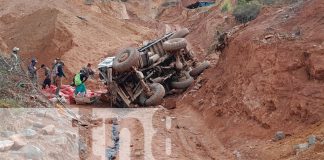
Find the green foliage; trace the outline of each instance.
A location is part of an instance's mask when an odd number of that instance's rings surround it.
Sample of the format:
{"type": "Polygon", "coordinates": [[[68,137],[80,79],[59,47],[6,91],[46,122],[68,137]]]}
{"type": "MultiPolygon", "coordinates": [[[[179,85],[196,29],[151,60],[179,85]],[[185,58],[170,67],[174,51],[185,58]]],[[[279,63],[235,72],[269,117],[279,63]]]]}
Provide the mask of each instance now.
{"type": "Polygon", "coordinates": [[[232,4],[230,0],[224,0],[221,5],[221,12],[231,12],[233,8],[232,9],[232,4]]]}
{"type": "Polygon", "coordinates": [[[234,15],[236,20],[241,23],[245,23],[249,21],[254,20],[258,15],[260,11],[261,6],[260,5],[258,2],[259,1],[243,0],[239,0],[237,5],[233,12],[233,16],[234,15]]]}
{"type": "Polygon", "coordinates": [[[237,5],[243,5],[248,3],[252,1],[253,0],[238,0],[237,3],[237,5]]]}
{"type": "Polygon", "coordinates": [[[221,11],[222,12],[227,12],[229,10],[229,6],[228,3],[226,3],[222,6],[221,11]]]}
{"type": "Polygon", "coordinates": [[[262,3],[266,5],[270,5],[276,3],[277,0],[261,0],[262,3]]]}

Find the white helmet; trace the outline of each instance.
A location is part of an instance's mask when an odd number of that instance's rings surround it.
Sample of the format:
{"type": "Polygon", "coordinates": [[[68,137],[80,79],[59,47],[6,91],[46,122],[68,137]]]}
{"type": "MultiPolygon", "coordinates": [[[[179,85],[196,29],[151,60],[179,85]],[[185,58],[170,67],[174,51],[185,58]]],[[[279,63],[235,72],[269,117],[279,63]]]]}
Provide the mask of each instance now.
{"type": "Polygon", "coordinates": [[[18,52],[20,49],[17,47],[15,47],[11,50],[14,52],[18,52]]]}

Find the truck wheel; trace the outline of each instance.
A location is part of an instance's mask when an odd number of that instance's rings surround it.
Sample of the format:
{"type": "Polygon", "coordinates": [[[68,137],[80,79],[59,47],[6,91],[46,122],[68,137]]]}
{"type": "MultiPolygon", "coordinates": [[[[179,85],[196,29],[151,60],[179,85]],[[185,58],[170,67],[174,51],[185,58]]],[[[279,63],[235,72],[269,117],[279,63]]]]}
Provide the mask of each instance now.
{"type": "Polygon", "coordinates": [[[135,48],[128,48],[117,54],[113,61],[113,69],[117,71],[118,72],[123,72],[130,71],[131,67],[133,66],[138,67],[139,63],[140,54],[139,53],[135,48]]]}
{"type": "Polygon", "coordinates": [[[172,36],[169,37],[169,39],[179,38],[183,38],[187,36],[189,34],[189,30],[186,28],[184,28],[180,30],[175,32],[172,36]]]}
{"type": "Polygon", "coordinates": [[[176,51],[181,49],[186,48],[187,44],[187,40],[183,38],[173,38],[175,39],[170,39],[164,42],[163,45],[163,49],[167,51],[176,51]]]}
{"type": "Polygon", "coordinates": [[[150,106],[155,106],[161,104],[164,96],[165,96],[165,91],[164,86],[158,83],[152,83],[154,84],[150,84],[149,86],[151,90],[152,94],[150,97],[147,97],[143,94],[140,95],[139,100],[139,101],[141,105],[150,106]]]}
{"type": "Polygon", "coordinates": [[[195,68],[193,69],[189,72],[191,74],[189,75],[195,77],[199,75],[206,69],[210,66],[210,65],[209,61],[205,61],[203,62],[195,68]]]}
{"type": "Polygon", "coordinates": [[[175,89],[185,89],[189,87],[194,81],[193,77],[190,76],[188,72],[187,71],[185,78],[187,79],[180,81],[175,81],[171,82],[171,87],[175,89]]]}

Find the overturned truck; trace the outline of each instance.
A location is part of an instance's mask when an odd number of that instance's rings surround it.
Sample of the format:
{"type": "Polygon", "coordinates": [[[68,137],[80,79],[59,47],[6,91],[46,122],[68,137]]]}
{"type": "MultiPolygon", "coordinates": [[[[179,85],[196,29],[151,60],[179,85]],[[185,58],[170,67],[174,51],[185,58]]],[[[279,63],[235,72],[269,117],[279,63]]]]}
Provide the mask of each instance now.
{"type": "Polygon", "coordinates": [[[189,34],[189,29],[183,29],[176,32],[169,33],[160,38],[150,42],[139,48],[126,48],[114,57],[108,57],[101,62],[98,66],[99,70],[100,78],[107,87],[107,92],[101,96],[105,99],[108,100],[114,105],[121,107],[129,107],[133,104],[137,104],[143,106],[150,106],[159,105],[166,94],[171,94],[174,89],[186,89],[193,83],[194,77],[202,73],[204,69],[208,68],[209,64],[207,61],[200,63],[196,61],[192,52],[187,49],[187,41],[184,37],[189,34]]]}

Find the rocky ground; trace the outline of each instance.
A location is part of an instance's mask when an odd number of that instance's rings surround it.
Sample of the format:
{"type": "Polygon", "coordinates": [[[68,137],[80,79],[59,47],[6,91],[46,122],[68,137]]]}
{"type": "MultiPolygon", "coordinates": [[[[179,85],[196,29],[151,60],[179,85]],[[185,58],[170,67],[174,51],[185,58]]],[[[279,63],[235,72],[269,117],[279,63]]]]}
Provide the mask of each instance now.
{"type": "Polygon", "coordinates": [[[70,121],[61,116],[55,109],[29,108],[22,108],[10,109],[2,108],[0,112],[2,118],[0,132],[0,159],[5,159],[79,159],[79,136],[77,128],[73,128],[70,121]]]}
{"type": "MultiPolygon", "coordinates": [[[[158,130],[158,136],[154,137],[152,148],[154,158],[161,159],[324,159],[323,88],[323,70],[322,63],[324,48],[323,21],[324,3],[320,0],[301,0],[273,5],[265,5],[256,19],[244,25],[238,24],[230,13],[219,11],[224,1],[217,2],[215,6],[191,10],[183,8],[194,1],[182,1],[178,3],[160,0],[141,1],[137,0],[124,2],[112,1],[96,1],[91,5],[86,5],[80,0],[64,1],[36,0],[16,1],[0,0],[0,49],[7,54],[14,45],[20,47],[23,61],[26,65],[31,57],[37,57],[41,63],[50,64],[55,57],[60,57],[65,63],[69,78],[64,83],[68,83],[71,75],[88,62],[95,64],[103,57],[112,55],[122,48],[129,46],[137,46],[145,41],[172,30],[187,27],[191,32],[187,38],[190,43],[190,49],[194,50],[199,60],[208,59],[214,64],[196,80],[194,85],[182,94],[166,98],[166,102],[175,101],[177,107],[171,111],[159,106],[153,118],[153,124],[158,130]],[[222,53],[216,53],[213,48],[216,30],[231,32],[228,45],[222,53]],[[172,154],[165,154],[165,142],[167,137],[171,138],[172,154]],[[172,127],[165,128],[167,117],[172,117],[172,127]]],[[[76,147],[80,142],[78,135],[74,136],[75,128],[70,126],[70,119],[64,118],[54,109],[50,111],[50,117],[44,116],[41,109],[19,111],[13,110],[0,112],[9,120],[2,121],[0,144],[0,156],[18,158],[34,156],[50,159],[77,159],[80,146],[88,146],[82,152],[82,158],[100,159],[91,153],[93,146],[89,145],[89,128],[81,128],[81,145],[76,147]]],[[[129,126],[136,134],[134,142],[130,142],[131,157],[135,159],[149,159],[145,153],[144,140],[140,137],[144,134],[136,121],[125,121],[119,117],[119,125],[129,126]]],[[[91,113],[91,107],[105,108],[104,103],[96,106],[72,106],[85,109],[84,115],[91,113]]],[[[39,104],[46,105],[39,102],[28,104],[27,102],[21,103],[35,106],[39,104]]],[[[109,138],[103,147],[112,146],[109,138]]],[[[8,92],[16,96],[14,89],[8,92]]],[[[104,122],[107,126],[111,127],[111,122],[104,122]]],[[[110,137],[110,129],[105,132],[110,137]]]]}

